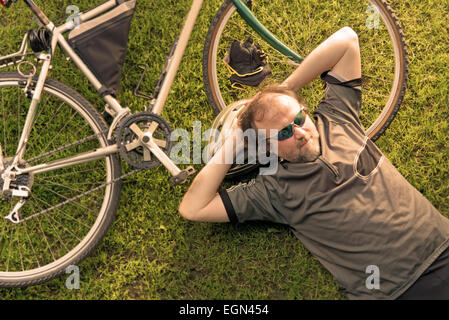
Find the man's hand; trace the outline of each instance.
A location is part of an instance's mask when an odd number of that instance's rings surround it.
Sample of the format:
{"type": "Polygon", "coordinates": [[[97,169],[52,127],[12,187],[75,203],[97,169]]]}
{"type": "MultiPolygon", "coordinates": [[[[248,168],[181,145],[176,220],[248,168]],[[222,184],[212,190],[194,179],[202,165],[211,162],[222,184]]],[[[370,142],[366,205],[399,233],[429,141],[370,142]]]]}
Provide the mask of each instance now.
{"type": "Polygon", "coordinates": [[[224,141],[221,147],[223,151],[225,158],[224,162],[233,164],[236,158],[238,158],[240,154],[244,152],[245,148],[244,137],[243,132],[241,128],[238,123],[238,119],[236,116],[228,127],[222,129],[222,133],[221,133],[224,137],[224,141]]]}

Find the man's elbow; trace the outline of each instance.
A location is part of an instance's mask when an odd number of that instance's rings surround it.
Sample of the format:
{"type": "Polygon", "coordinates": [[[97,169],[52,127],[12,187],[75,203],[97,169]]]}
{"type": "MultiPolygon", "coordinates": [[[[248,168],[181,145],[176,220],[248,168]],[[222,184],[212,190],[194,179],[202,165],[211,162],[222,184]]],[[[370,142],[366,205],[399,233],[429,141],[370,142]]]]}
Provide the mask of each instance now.
{"type": "Polygon", "coordinates": [[[192,220],[192,214],[190,210],[181,202],[181,203],[178,209],[179,214],[183,217],[188,220],[192,220]]]}
{"type": "Polygon", "coordinates": [[[346,26],[342,28],[341,27],[340,31],[343,35],[346,41],[349,41],[357,43],[359,41],[357,33],[350,27],[348,26],[346,26]]]}
{"type": "Polygon", "coordinates": [[[181,203],[178,210],[179,214],[184,218],[191,221],[198,221],[198,214],[187,205],[186,206],[184,202],[181,202],[181,203]]]}

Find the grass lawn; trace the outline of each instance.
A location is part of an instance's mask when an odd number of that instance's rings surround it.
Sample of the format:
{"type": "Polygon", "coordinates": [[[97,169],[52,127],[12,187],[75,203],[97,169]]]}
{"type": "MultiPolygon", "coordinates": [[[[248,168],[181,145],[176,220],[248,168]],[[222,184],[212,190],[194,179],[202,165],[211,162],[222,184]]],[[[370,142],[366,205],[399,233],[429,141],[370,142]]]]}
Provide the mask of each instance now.
{"type": "MultiPolygon", "coordinates": [[[[20,289],[0,289],[1,299],[333,299],[338,300],[346,298],[332,277],[292,234],[286,227],[265,223],[252,223],[241,225],[194,223],[185,220],[177,213],[178,205],[189,184],[173,187],[168,186],[169,173],[162,167],[142,172],[124,180],[117,216],[104,239],[95,251],[79,265],[81,281],[79,290],[67,290],[65,274],[41,285],[20,289]]],[[[449,109],[449,41],[448,37],[449,1],[428,0],[424,2],[415,0],[387,1],[396,13],[406,36],[409,56],[409,75],[407,91],[399,113],[387,131],[376,143],[388,158],[414,187],[431,201],[442,214],[449,218],[449,109]]],[[[151,69],[147,81],[150,90],[164,64],[165,57],[182,26],[183,21],[192,0],[139,0],[131,31],[129,49],[124,68],[121,88],[118,99],[134,112],[142,111],[145,101],[132,95],[133,89],[140,75],[135,66],[139,63],[150,63],[151,69]]],[[[204,3],[163,114],[173,127],[192,130],[193,121],[202,121],[204,131],[213,121],[214,115],[205,94],[202,78],[202,49],[209,24],[221,3],[217,0],[209,0],[204,3]]],[[[31,28],[31,13],[20,0],[10,9],[0,8],[0,56],[17,51],[24,33],[31,28]]],[[[104,106],[87,82],[75,68],[58,68],[65,60],[60,55],[49,76],[65,83],[86,96],[100,112],[104,106]]],[[[83,11],[103,1],[35,0],[53,21],[66,18],[65,7],[74,3],[83,11]]],[[[238,180],[225,182],[224,187],[233,184],[238,180]]],[[[203,165],[194,165],[199,170],[203,165]]]]}

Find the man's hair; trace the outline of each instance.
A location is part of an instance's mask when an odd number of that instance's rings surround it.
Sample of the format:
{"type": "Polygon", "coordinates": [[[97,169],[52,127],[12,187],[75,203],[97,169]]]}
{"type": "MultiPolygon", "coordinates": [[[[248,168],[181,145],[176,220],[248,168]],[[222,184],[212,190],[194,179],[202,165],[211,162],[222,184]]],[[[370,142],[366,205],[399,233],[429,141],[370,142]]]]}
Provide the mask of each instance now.
{"type": "Polygon", "coordinates": [[[248,129],[257,129],[255,125],[255,120],[260,121],[264,116],[265,111],[272,107],[271,98],[275,95],[285,95],[294,98],[300,105],[304,107],[305,112],[309,111],[308,107],[302,98],[299,97],[294,91],[289,89],[284,86],[279,84],[275,84],[267,87],[258,93],[251,99],[247,103],[243,110],[239,113],[238,117],[238,121],[239,125],[244,132],[248,129]]]}

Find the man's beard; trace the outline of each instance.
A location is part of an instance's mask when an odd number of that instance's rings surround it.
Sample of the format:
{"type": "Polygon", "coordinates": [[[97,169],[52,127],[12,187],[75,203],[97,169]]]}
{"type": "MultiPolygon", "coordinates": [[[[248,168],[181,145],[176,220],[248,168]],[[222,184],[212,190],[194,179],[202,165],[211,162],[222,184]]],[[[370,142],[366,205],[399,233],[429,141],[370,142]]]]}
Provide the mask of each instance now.
{"type": "Polygon", "coordinates": [[[316,137],[314,137],[308,142],[314,145],[312,149],[307,151],[307,153],[299,153],[296,157],[292,162],[304,163],[308,162],[312,162],[316,160],[321,154],[319,139],[316,137]]]}

